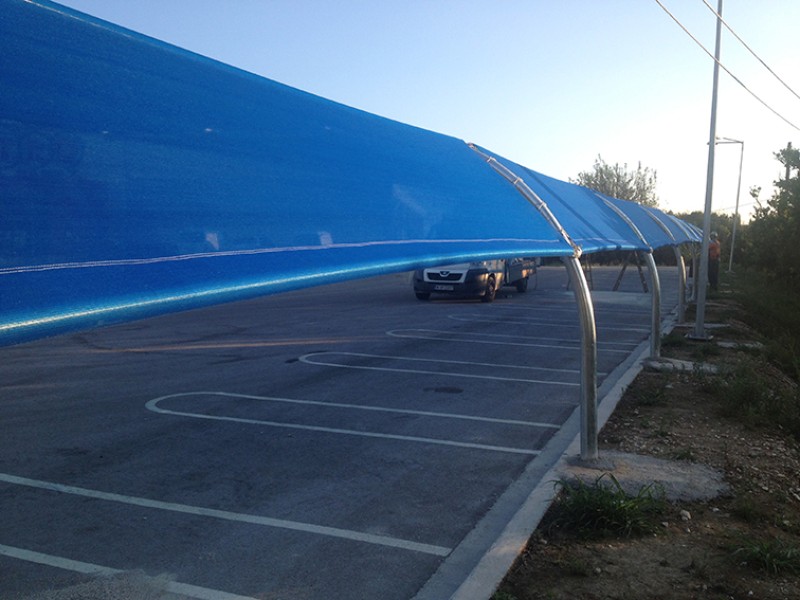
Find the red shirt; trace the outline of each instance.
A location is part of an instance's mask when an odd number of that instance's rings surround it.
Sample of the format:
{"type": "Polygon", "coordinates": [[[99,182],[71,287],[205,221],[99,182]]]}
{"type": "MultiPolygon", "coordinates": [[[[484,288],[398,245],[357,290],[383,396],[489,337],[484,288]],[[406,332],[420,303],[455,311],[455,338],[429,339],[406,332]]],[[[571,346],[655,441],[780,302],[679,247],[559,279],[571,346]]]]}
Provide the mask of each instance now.
{"type": "Polygon", "coordinates": [[[712,260],[719,260],[721,253],[721,248],[720,244],[718,240],[710,240],[708,249],[709,259],[712,260]]]}

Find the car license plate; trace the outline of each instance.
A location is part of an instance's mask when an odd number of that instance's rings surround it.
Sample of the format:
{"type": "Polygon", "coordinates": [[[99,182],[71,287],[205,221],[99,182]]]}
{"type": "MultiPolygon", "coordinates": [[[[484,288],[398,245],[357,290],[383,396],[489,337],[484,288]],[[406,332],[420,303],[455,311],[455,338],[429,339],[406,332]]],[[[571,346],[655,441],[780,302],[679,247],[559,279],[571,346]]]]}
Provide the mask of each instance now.
{"type": "Polygon", "coordinates": [[[434,288],[435,291],[452,291],[454,290],[454,286],[452,285],[435,285],[434,288]]]}

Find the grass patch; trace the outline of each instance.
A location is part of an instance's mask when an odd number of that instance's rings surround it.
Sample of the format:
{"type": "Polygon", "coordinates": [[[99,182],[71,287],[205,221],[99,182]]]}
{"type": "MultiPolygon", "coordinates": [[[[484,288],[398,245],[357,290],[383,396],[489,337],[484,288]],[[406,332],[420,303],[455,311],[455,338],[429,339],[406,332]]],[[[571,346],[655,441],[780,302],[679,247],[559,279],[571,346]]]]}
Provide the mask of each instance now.
{"type": "Polygon", "coordinates": [[[661,337],[661,345],[662,349],[673,348],[686,348],[690,343],[685,334],[675,330],[674,330],[661,337]]]}
{"type": "Polygon", "coordinates": [[[724,380],[719,374],[712,374],[705,371],[698,366],[697,366],[691,371],[690,378],[693,386],[700,392],[707,395],[716,396],[721,388],[724,380]]]}
{"type": "Polygon", "coordinates": [[[635,496],[627,494],[613,474],[605,473],[596,479],[593,484],[587,484],[581,480],[569,481],[562,479],[558,483],[561,487],[561,493],[553,506],[550,527],[574,534],[583,539],[595,539],[607,537],[629,537],[656,532],[658,525],[658,518],[666,512],[667,504],[662,490],[652,484],[641,487],[635,496]]]}
{"type": "Polygon", "coordinates": [[[738,495],[731,507],[731,514],[743,521],[750,524],[764,523],[769,520],[770,515],[765,512],[757,501],[750,495],[738,495]]]}
{"type": "Polygon", "coordinates": [[[491,600],[517,600],[517,597],[511,594],[506,592],[498,591],[492,595],[491,600]]]}
{"type": "Polygon", "coordinates": [[[776,386],[774,377],[768,378],[768,364],[762,360],[752,359],[740,362],[725,379],[719,379],[715,393],[721,401],[723,415],[737,420],[751,427],[772,427],[779,426],[800,441],[800,394],[795,386],[776,386]]]}
{"type": "Polygon", "coordinates": [[[667,387],[670,381],[668,374],[656,373],[648,373],[635,380],[629,389],[629,393],[636,399],[637,403],[643,406],[653,406],[662,404],[666,401],[667,395],[667,387]]]}
{"type": "Polygon", "coordinates": [[[778,539],[760,541],[747,541],[733,550],[733,558],[748,566],[772,575],[795,574],[800,574],[800,546],[778,539]]]}
{"type": "Polygon", "coordinates": [[[715,343],[709,342],[698,342],[694,344],[691,352],[693,360],[700,362],[706,362],[709,358],[721,356],[722,350],[715,343]]]}
{"type": "Polygon", "coordinates": [[[756,329],[768,340],[766,346],[766,356],[785,373],[800,382],[800,295],[777,280],[756,271],[749,270],[739,281],[736,289],[737,299],[745,309],[744,321],[756,329]]]}

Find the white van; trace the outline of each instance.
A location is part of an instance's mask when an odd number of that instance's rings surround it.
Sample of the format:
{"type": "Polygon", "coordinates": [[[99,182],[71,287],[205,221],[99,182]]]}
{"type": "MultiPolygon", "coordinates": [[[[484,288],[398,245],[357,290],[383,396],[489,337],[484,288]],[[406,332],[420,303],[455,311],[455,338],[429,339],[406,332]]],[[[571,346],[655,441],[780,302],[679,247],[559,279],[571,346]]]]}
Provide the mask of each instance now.
{"type": "Polygon", "coordinates": [[[413,287],[417,298],[421,300],[429,300],[432,293],[462,296],[479,296],[483,302],[491,302],[495,299],[497,291],[502,285],[512,285],[521,293],[527,290],[530,276],[535,274],[536,260],[525,258],[480,261],[436,267],[415,271],[413,279],[413,287]]]}

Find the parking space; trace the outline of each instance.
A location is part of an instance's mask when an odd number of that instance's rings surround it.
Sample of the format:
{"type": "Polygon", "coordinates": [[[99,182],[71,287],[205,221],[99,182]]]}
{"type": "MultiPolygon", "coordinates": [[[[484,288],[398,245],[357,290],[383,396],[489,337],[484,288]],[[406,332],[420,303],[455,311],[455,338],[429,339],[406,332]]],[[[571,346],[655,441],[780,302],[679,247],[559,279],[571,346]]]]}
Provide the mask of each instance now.
{"type": "MultiPolygon", "coordinates": [[[[417,302],[405,274],[302,291],[51,339],[0,350],[0,416],[4,424],[0,457],[0,595],[13,599],[85,582],[100,574],[141,571],[180,598],[413,598],[443,567],[466,575],[525,497],[519,478],[545,472],[576,432],[563,430],[579,403],[580,334],[574,300],[562,268],[541,269],[537,288],[521,294],[507,287],[493,304],[447,298],[417,302]]],[[[609,293],[619,269],[593,270],[599,338],[598,354],[601,384],[647,341],[651,302],[632,273],[623,280],[624,293],[609,293]]],[[[674,306],[676,271],[662,268],[665,312],[674,306]]]]}

